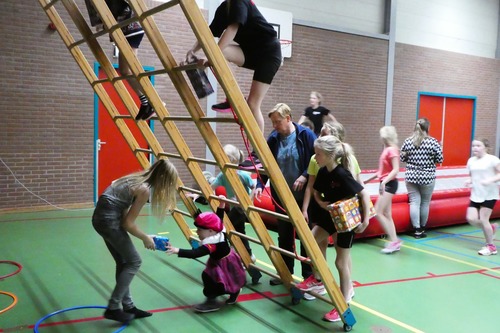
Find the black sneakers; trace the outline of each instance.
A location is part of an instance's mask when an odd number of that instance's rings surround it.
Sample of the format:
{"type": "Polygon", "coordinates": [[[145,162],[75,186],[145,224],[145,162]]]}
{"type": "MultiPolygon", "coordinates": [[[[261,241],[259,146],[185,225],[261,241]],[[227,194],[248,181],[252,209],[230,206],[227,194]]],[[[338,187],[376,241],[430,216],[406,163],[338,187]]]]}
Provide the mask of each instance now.
{"type": "Polygon", "coordinates": [[[239,291],[235,293],[231,293],[229,298],[227,299],[225,303],[228,305],[232,305],[236,303],[237,299],[237,298],[239,295],[240,291],[239,291]]]}
{"type": "Polygon", "coordinates": [[[225,101],[217,104],[212,105],[211,109],[217,112],[225,113],[229,113],[232,112],[231,107],[227,99],[225,101]]]}
{"type": "Polygon", "coordinates": [[[148,311],[141,310],[136,307],[133,307],[133,308],[125,310],[123,311],[130,314],[133,314],[135,319],[149,317],[153,315],[151,312],[146,312],[148,311]]]}
{"type": "Polygon", "coordinates": [[[194,306],[194,309],[196,312],[203,313],[218,311],[219,310],[221,306],[216,300],[217,299],[207,298],[205,302],[194,306]]]}
{"type": "Polygon", "coordinates": [[[135,120],[139,121],[140,120],[148,120],[155,115],[155,113],[153,107],[149,104],[143,105],[145,104],[141,104],[139,111],[135,118],[135,120]]]}
{"type": "Polygon", "coordinates": [[[256,285],[259,284],[260,278],[262,277],[262,273],[258,270],[252,267],[247,269],[248,272],[251,277],[252,283],[252,285],[256,285]]]}
{"type": "Polygon", "coordinates": [[[125,312],[120,309],[113,310],[109,309],[106,309],[104,313],[104,318],[120,322],[126,324],[128,323],[135,318],[134,314],[125,312]]]}
{"type": "Polygon", "coordinates": [[[282,285],[283,283],[280,279],[276,278],[272,278],[274,279],[271,279],[269,283],[270,283],[271,286],[282,285]]]}
{"type": "Polygon", "coordinates": [[[424,229],[422,228],[418,228],[414,230],[413,237],[417,239],[424,238],[428,237],[427,236],[427,234],[426,234],[424,229]]]}
{"type": "Polygon", "coordinates": [[[151,105],[152,104],[141,104],[141,107],[139,108],[139,112],[136,117],[135,115],[135,120],[148,120],[155,116],[155,111],[151,105]]]}

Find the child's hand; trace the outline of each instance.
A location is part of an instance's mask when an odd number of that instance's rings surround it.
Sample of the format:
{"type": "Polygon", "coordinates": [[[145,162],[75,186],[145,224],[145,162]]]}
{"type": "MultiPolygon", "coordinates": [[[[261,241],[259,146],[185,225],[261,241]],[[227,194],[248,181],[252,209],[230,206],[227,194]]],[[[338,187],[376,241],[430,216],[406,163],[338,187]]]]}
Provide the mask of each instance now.
{"type": "MultiPolygon", "coordinates": [[[[219,203],[219,208],[224,209],[226,205],[226,202],[222,200],[220,200],[219,203]]],[[[222,199],[226,199],[226,196],[222,195],[218,195],[218,197],[222,199]]]]}
{"type": "Polygon", "coordinates": [[[171,255],[173,254],[177,254],[179,253],[179,249],[174,247],[169,244],[166,246],[167,250],[166,249],[167,254],[171,255]]]}

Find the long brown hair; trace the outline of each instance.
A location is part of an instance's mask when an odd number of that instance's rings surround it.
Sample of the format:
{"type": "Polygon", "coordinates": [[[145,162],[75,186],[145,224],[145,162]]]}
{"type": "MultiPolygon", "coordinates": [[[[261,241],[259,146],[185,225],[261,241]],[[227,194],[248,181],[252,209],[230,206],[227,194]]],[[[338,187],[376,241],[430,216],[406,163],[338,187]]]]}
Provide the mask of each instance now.
{"type": "Polygon", "coordinates": [[[430,124],[429,120],[426,118],[421,118],[417,120],[412,137],[411,136],[414,145],[418,148],[421,144],[424,139],[428,136],[428,132],[430,124]]]}
{"type": "Polygon", "coordinates": [[[122,177],[115,182],[119,184],[127,181],[131,187],[136,187],[145,184],[151,189],[151,203],[153,215],[158,217],[162,222],[166,214],[166,211],[175,208],[176,202],[176,190],[178,179],[178,174],[174,165],[166,159],[159,159],[146,170],[122,177]]]}

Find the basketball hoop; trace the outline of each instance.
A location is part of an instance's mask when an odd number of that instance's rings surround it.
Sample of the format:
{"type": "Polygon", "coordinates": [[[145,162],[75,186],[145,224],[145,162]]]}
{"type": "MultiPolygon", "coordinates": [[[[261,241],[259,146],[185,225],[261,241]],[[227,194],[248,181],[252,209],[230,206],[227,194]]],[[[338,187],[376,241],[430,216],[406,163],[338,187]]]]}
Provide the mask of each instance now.
{"type": "Polygon", "coordinates": [[[284,39],[279,39],[281,45],[282,59],[281,65],[283,65],[284,60],[285,56],[286,58],[290,58],[291,56],[291,45],[293,42],[292,40],[284,39]]]}

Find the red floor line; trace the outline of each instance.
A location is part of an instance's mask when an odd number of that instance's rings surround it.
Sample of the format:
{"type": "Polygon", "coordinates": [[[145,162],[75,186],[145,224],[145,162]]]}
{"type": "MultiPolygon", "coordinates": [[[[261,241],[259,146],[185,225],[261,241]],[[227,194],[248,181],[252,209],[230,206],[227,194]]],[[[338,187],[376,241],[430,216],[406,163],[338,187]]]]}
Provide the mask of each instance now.
{"type": "Polygon", "coordinates": [[[495,278],[496,279],[500,279],[500,276],[496,275],[493,275],[487,272],[480,272],[480,274],[485,275],[489,277],[495,278]]]}
{"type": "MultiPolygon", "coordinates": [[[[238,303],[242,302],[260,300],[266,298],[273,298],[289,296],[291,295],[289,293],[277,294],[270,292],[265,292],[261,293],[257,293],[243,294],[238,297],[238,303]]],[[[60,325],[75,324],[85,322],[95,321],[104,319],[104,317],[101,316],[97,317],[93,317],[85,318],[63,321],[54,322],[50,323],[43,323],[39,325],[39,327],[62,326],[60,325]]],[[[172,311],[180,310],[193,307],[191,305],[185,305],[176,307],[164,308],[152,310],[147,310],[153,313],[167,312],[172,311]]],[[[26,328],[33,329],[35,325],[31,324],[32,325],[22,325],[16,326],[26,328]]],[[[0,333],[11,331],[13,329],[0,329],[0,333]]]]}
{"type": "MultiPolygon", "coordinates": [[[[362,283],[356,282],[354,287],[363,287],[377,285],[396,283],[406,282],[410,281],[421,280],[446,277],[463,275],[474,274],[481,274],[488,275],[486,269],[481,269],[477,270],[471,271],[444,274],[440,274],[426,273],[430,275],[428,276],[417,277],[411,278],[401,279],[381,281],[377,282],[366,283],[362,283]]],[[[498,268],[492,268],[495,269],[500,269],[498,268]]],[[[498,276],[494,278],[499,278],[498,276]]]]}

